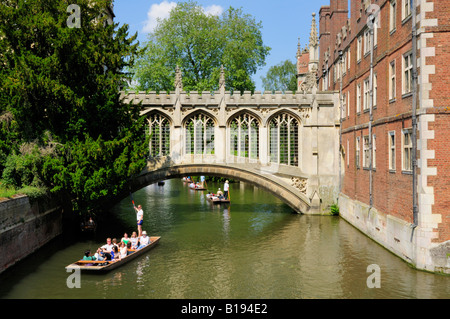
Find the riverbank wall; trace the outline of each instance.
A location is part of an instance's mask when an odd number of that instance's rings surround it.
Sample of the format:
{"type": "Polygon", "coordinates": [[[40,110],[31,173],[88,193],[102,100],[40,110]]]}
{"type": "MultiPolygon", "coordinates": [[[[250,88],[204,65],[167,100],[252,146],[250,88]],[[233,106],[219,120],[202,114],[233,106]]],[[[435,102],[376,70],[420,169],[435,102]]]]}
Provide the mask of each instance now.
{"type": "Polygon", "coordinates": [[[62,234],[63,228],[63,209],[53,200],[49,198],[42,198],[38,200],[31,200],[28,196],[18,195],[10,199],[0,198],[0,273],[1,273],[40,248],[56,237],[62,234]]]}
{"type": "Polygon", "coordinates": [[[450,274],[450,241],[442,242],[433,242],[434,235],[433,228],[420,225],[416,227],[409,223],[389,214],[382,212],[359,201],[352,199],[341,193],[339,199],[340,216],[370,238],[417,269],[433,273],[450,274]]]}

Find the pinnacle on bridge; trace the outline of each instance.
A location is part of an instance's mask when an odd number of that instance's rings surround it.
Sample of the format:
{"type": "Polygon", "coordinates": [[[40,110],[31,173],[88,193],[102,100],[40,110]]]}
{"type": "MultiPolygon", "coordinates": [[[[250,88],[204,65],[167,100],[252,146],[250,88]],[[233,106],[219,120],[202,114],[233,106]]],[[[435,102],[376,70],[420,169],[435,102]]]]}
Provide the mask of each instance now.
{"type": "Polygon", "coordinates": [[[178,65],[176,66],[175,75],[175,90],[179,90],[181,92],[183,89],[182,78],[182,74],[180,69],[178,65]]]}
{"type": "Polygon", "coordinates": [[[222,64],[221,66],[219,82],[219,90],[225,89],[225,79],[224,68],[222,64]]]}
{"type": "Polygon", "coordinates": [[[315,17],[316,13],[313,12],[312,15],[312,20],[310,38],[310,45],[309,43],[310,48],[318,45],[318,39],[316,22],[315,17]]]}

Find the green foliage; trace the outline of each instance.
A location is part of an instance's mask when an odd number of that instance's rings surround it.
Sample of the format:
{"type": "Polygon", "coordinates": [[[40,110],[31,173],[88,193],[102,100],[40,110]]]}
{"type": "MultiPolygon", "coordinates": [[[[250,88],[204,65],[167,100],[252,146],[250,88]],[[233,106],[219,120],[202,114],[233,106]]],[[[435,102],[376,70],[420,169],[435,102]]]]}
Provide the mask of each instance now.
{"type": "Polygon", "coordinates": [[[125,71],[132,67],[138,50],[136,35],[129,37],[127,25],[108,25],[103,14],[112,0],[80,0],[75,2],[80,6],[81,28],[69,28],[66,21],[69,15],[66,11],[69,2],[62,0],[11,0],[0,4],[0,167],[3,182],[17,189],[29,185],[39,188],[47,188],[73,203],[76,211],[83,212],[99,207],[101,203],[117,194],[131,176],[141,170],[145,164],[144,157],[148,146],[142,133],[143,121],[139,116],[140,107],[122,103],[118,90],[130,77],[125,71]]]}
{"type": "Polygon", "coordinates": [[[339,206],[336,204],[332,204],[334,205],[331,205],[330,209],[330,213],[335,216],[339,215],[339,206]]]}
{"type": "Polygon", "coordinates": [[[292,62],[288,60],[282,62],[277,65],[270,67],[265,77],[261,77],[264,89],[267,91],[293,91],[293,92],[297,91],[297,79],[296,81],[297,70],[296,65],[292,62]]]}
{"type": "Polygon", "coordinates": [[[66,144],[57,149],[58,157],[48,156],[45,161],[43,167],[44,179],[52,183],[51,193],[61,192],[72,198],[75,211],[87,211],[100,209],[105,201],[113,200],[125,187],[129,177],[139,173],[142,169],[146,162],[147,143],[141,138],[136,138],[136,132],[129,131],[119,139],[111,141],[105,141],[100,137],[95,140],[88,136],[82,140],[77,140],[66,144]]]}
{"type": "Polygon", "coordinates": [[[145,54],[138,60],[134,69],[135,77],[139,84],[138,90],[173,91],[176,65],[180,66],[183,76],[183,86],[186,91],[212,91],[218,89],[221,66],[224,66],[226,89],[239,91],[254,90],[255,86],[251,78],[261,66],[265,65],[265,59],[271,49],[263,44],[261,31],[262,25],[254,20],[251,16],[243,13],[241,9],[235,9],[231,7],[220,17],[206,14],[196,2],[189,1],[178,4],[171,12],[169,18],[159,21],[157,27],[149,36],[149,40],[143,49],[145,54]]]}
{"type": "Polygon", "coordinates": [[[14,187],[35,186],[42,186],[42,183],[40,171],[42,164],[42,157],[37,149],[33,149],[32,152],[24,154],[17,154],[14,152],[8,156],[2,175],[2,180],[6,185],[10,185],[14,187]]]}

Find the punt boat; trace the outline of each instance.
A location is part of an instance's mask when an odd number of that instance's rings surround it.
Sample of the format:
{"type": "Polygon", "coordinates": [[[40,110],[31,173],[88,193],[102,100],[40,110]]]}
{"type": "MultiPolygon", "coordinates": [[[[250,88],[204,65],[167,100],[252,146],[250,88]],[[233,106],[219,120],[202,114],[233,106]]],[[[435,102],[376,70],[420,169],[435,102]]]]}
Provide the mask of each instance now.
{"type": "Polygon", "coordinates": [[[230,203],[230,200],[226,199],[221,199],[214,194],[207,194],[206,196],[208,200],[214,204],[221,204],[230,203]]]}
{"type": "Polygon", "coordinates": [[[119,260],[112,261],[102,260],[104,261],[81,260],[75,262],[65,267],[67,270],[78,269],[85,271],[108,271],[117,268],[141,255],[142,255],[157,245],[161,237],[159,236],[150,237],[151,242],[146,246],[142,248],[137,250],[133,249],[128,250],[129,254],[125,257],[119,260]]]}
{"type": "Polygon", "coordinates": [[[203,187],[194,183],[190,183],[188,186],[192,189],[197,190],[205,190],[207,189],[203,187]]]}

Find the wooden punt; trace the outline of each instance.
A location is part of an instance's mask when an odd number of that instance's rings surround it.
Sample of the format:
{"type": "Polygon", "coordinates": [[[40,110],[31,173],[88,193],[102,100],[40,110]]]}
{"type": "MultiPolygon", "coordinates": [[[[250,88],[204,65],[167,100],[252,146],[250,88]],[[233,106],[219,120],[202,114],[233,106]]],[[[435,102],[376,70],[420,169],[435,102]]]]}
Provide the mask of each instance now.
{"type": "Polygon", "coordinates": [[[197,184],[192,183],[188,185],[191,189],[200,191],[200,190],[204,191],[202,190],[206,190],[206,188],[195,185],[197,184]]]}
{"type": "Polygon", "coordinates": [[[230,200],[226,199],[221,199],[213,194],[207,194],[206,196],[210,202],[212,202],[214,204],[223,204],[230,203],[230,200]]]}
{"type": "Polygon", "coordinates": [[[154,237],[150,237],[151,243],[143,248],[136,250],[129,250],[131,253],[126,256],[126,257],[116,261],[102,261],[80,260],[75,262],[65,267],[67,270],[79,269],[83,271],[109,271],[117,268],[141,255],[142,255],[157,245],[161,237],[157,236],[152,236],[154,237]]]}

